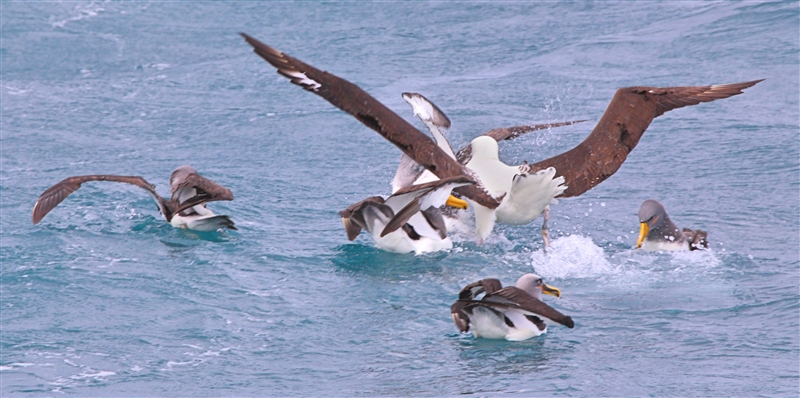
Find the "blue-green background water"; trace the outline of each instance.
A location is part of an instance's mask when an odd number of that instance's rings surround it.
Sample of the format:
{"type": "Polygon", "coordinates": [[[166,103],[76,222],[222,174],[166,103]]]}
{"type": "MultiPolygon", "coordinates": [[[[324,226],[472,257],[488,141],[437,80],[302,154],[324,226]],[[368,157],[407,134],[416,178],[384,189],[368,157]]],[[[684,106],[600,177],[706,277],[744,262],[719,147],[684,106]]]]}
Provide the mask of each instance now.
{"type": "Polygon", "coordinates": [[[800,391],[800,216],[799,86],[800,18],[798,3],[708,2],[537,3],[95,2],[5,2],[0,3],[1,100],[0,391],[1,396],[408,396],[412,395],[729,396],[797,396],[800,391]],[[336,212],[364,197],[387,193],[400,151],[348,115],[281,78],[236,34],[241,31],[357,84],[422,129],[399,93],[419,91],[438,104],[452,118],[451,142],[458,147],[492,127],[586,118],[588,123],[537,133],[501,145],[501,158],[508,162],[535,161],[570,149],[589,133],[617,88],[635,85],[673,86],[727,83],[767,78],[741,96],[673,111],[655,120],[618,173],[594,189],[552,207],[553,251],[543,254],[538,221],[523,227],[502,226],[480,247],[467,232],[456,232],[453,251],[417,256],[376,251],[366,235],[348,243],[336,212]],[[551,327],[548,334],[522,343],[479,340],[455,332],[448,309],[462,285],[489,276],[512,284],[520,274],[534,271],[562,290],[562,298],[547,301],[576,320],[576,328],[551,327]],[[165,224],[145,191],[119,184],[88,183],[34,227],[29,218],[38,194],[67,176],[97,173],[141,175],[167,195],[170,171],[186,163],[233,190],[236,200],[211,204],[213,211],[232,216],[240,230],[225,234],[194,234],[165,224]],[[708,230],[712,249],[703,253],[645,253],[634,251],[639,203],[650,197],[662,200],[677,225],[708,230]]]}

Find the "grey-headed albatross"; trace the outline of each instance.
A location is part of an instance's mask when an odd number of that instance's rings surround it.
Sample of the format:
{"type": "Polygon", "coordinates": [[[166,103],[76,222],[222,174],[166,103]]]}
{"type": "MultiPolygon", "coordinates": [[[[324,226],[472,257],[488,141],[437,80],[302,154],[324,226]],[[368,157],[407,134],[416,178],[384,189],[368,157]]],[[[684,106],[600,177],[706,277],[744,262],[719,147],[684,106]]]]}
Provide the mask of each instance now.
{"type": "Polygon", "coordinates": [[[680,230],[670,219],[661,203],[653,199],[647,199],[641,205],[638,214],[640,222],[640,233],[637,241],[636,248],[640,248],[648,251],[689,250],[708,249],[707,232],[702,230],[693,230],[686,228],[680,230]]]}
{"type": "MultiPolygon", "coordinates": [[[[614,174],[634,148],[653,119],[671,110],[741,94],[743,90],[756,84],[764,79],[739,83],[703,86],[668,87],[664,88],[640,86],[618,89],[598,123],[586,139],[571,150],[535,163],[522,165],[517,176],[523,177],[553,168],[555,172],[552,179],[563,178],[566,188],[558,197],[571,197],[581,195],[614,174]]],[[[488,180],[494,177],[484,172],[493,170],[498,160],[493,159],[494,147],[483,145],[483,139],[472,146],[474,162],[476,147],[488,155],[487,160],[472,164],[478,168],[470,171],[450,156],[428,137],[357,86],[330,73],[322,71],[242,33],[246,41],[254,47],[254,52],[278,69],[278,73],[288,78],[295,84],[324,98],[382,135],[417,163],[441,178],[476,173],[479,180],[478,184],[457,188],[456,192],[468,198],[477,205],[483,206],[489,220],[503,201],[510,201],[514,181],[497,182],[497,186],[508,186],[504,192],[500,189],[490,193],[485,189],[488,180]]],[[[513,210],[508,218],[513,218],[513,210]]]]}
{"type": "Polygon", "coordinates": [[[54,185],[42,193],[34,206],[32,217],[33,224],[37,224],[51,211],[84,183],[95,181],[105,181],[126,183],[145,189],[154,199],[161,213],[169,223],[175,227],[200,231],[214,231],[224,228],[236,230],[234,224],[228,216],[222,215],[218,216],[205,207],[207,202],[225,200],[233,200],[233,195],[231,191],[215,182],[196,173],[194,167],[183,165],[174,170],[170,179],[171,194],[170,199],[163,198],[156,191],[154,186],[139,176],[97,175],[89,175],[69,177],[54,185]]]}
{"type": "Polygon", "coordinates": [[[525,274],[519,278],[515,286],[503,287],[497,279],[484,279],[465,286],[459,293],[459,298],[451,307],[451,317],[461,333],[472,330],[475,337],[520,341],[546,333],[548,322],[561,324],[569,328],[574,328],[574,321],[569,317],[552,308],[541,300],[543,293],[560,297],[561,293],[559,289],[546,285],[541,277],[535,274],[525,274]],[[481,300],[476,299],[480,294],[485,294],[481,300]]]}

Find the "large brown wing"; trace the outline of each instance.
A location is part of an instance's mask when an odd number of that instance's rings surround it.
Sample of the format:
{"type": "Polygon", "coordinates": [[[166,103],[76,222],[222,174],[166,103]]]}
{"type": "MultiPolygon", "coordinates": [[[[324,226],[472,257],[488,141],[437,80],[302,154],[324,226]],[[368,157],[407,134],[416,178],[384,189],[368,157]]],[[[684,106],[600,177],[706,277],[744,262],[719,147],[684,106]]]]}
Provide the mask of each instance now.
{"type": "Polygon", "coordinates": [[[80,188],[82,183],[94,181],[106,181],[128,183],[142,188],[148,191],[157,203],[160,211],[165,217],[170,218],[169,209],[166,200],[159,195],[155,190],[155,186],[150,184],[140,176],[95,175],[86,175],[69,177],[54,185],[42,193],[33,208],[32,217],[33,224],[37,224],[53,209],[71,194],[80,188]]]}
{"type": "Polygon", "coordinates": [[[548,305],[542,301],[535,298],[523,290],[514,286],[510,286],[486,295],[480,302],[482,305],[500,308],[513,308],[518,309],[536,314],[566,326],[570,328],[574,328],[574,322],[570,317],[563,314],[548,305]]]}
{"type": "Polygon", "coordinates": [[[567,188],[562,197],[578,196],[597,185],[615,173],[638,143],[641,137],[653,119],[670,110],[729,97],[740,94],[743,90],[756,84],[764,79],[747,82],[707,86],[673,87],[666,88],[646,87],[634,87],[622,88],[617,91],[599,122],[588,137],[581,143],[571,150],[556,156],[530,165],[532,173],[549,167],[554,167],[558,175],[565,177],[567,188]]]}
{"type": "MultiPolygon", "coordinates": [[[[197,193],[196,195],[177,205],[174,213],[178,213],[183,210],[194,206],[200,204],[213,201],[229,201],[234,199],[232,192],[223,186],[211,180],[196,173],[190,173],[186,175],[184,180],[178,184],[174,190],[176,192],[185,187],[194,187],[197,193]]],[[[177,203],[177,198],[173,197],[172,200],[177,203]]]]}
{"type": "MultiPolygon", "coordinates": [[[[539,130],[565,126],[587,121],[588,120],[579,120],[575,121],[572,121],[553,123],[518,126],[503,128],[498,128],[490,130],[482,135],[485,135],[493,138],[497,141],[508,140],[516,138],[526,133],[539,130]]],[[[471,145],[467,145],[459,150],[456,156],[459,163],[464,164],[468,163],[471,159],[472,153],[472,149],[471,145]]]]}
{"type": "MultiPolygon", "coordinates": [[[[464,167],[441,150],[431,139],[356,85],[327,72],[321,71],[271,47],[246,34],[241,33],[245,40],[254,47],[254,52],[278,69],[278,73],[288,78],[295,84],[322,97],[335,106],[352,115],[368,127],[376,131],[419,164],[432,172],[440,178],[469,174],[464,167]]],[[[456,188],[460,193],[489,208],[496,208],[500,203],[478,187],[473,185],[456,188]]]]}

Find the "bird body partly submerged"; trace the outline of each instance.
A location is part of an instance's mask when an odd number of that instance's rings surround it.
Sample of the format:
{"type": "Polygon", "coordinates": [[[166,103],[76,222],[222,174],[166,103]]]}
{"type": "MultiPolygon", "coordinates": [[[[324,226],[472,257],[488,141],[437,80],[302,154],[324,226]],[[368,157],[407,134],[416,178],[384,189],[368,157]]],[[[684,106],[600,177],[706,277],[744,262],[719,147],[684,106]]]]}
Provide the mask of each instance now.
{"type": "Polygon", "coordinates": [[[638,215],[640,220],[640,232],[636,247],[648,251],[666,251],[706,249],[708,245],[706,232],[702,230],[679,229],[667,214],[663,205],[655,200],[649,199],[644,201],[640,207],[638,215]]]}
{"type": "Polygon", "coordinates": [[[455,324],[460,332],[472,331],[475,337],[516,341],[525,340],[547,332],[547,323],[558,323],[570,328],[575,327],[572,318],[564,315],[540,300],[543,293],[560,297],[560,290],[545,284],[540,276],[533,274],[525,274],[517,281],[516,285],[503,288],[498,279],[484,279],[467,285],[460,291],[459,298],[451,307],[451,315],[455,324]],[[485,294],[481,300],[476,299],[480,294],[485,294]]]}
{"type": "Polygon", "coordinates": [[[220,229],[236,229],[229,217],[224,215],[216,215],[206,207],[206,202],[224,200],[233,200],[233,195],[230,190],[196,173],[193,167],[185,165],[175,169],[171,175],[170,182],[171,194],[169,199],[162,198],[156,191],[154,186],[139,176],[95,175],[75,176],[67,178],[49,188],[41,194],[33,209],[32,220],[34,224],[38,224],[44,217],[84,183],[96,181],[121,182],[137,186],[147,191],[154,199],[160,212],[173,227],[202,231],[214,231],[220,229]]]}
{"type": "Polygon", "coordinates": [[[418,254],[452,248],[452,241],[447,234],[447,228],[439,208],[449,201],[451,190],[462,186],[474,184],[474,180],[469,177],[456,176],[421,184],[415,184],[401,188],[386,199],[380,196],[371,197],[354,204],[339,213],[349,239],[354,240],[364,228],[371,234],[378,248],[389,251],[403,253],[414,252],[418,254]]]}

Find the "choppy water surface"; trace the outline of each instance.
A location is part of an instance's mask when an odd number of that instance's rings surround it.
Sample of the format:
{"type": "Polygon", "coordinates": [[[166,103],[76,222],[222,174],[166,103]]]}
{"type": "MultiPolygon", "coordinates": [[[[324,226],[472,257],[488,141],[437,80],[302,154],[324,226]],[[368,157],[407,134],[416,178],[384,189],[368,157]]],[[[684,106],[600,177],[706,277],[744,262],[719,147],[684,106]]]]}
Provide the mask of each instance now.
{"type": "Polygon", "coordinates": [[[2,201],[0,395],[153,396],[376,395],[797,396],[800,389],[799,218],[798,90],[800,21],[797,3],[420,3],[2,2],[2,96],[0,197],[2,201]],[[420,128],[399,93],[416,90],[434,100],[453,120],[450,138],[456,147],[493,127],[586,118],[589,123],[538,133],[501,145],[501,158],[508,162],[535,161],[571,148],[588,134],[617,88],[635,85],[697,85],[767,79],[740,96],[670,112],[654,121],[619,172],[581,197],[562,200],[552,211],[553,250],[543,254],[538,221],[525,227],[501,227],[480,247],[468,232],[456,232],[454,250],[422,256],[392,254],[375,249],[366,235],[349,244],[336,213],[357,199],[387,193],[400,152],[358,121],[279,77],[236,33],[242,30],[306,62],[355,82],[420,128]],[[448,309],[462,285],[489,276],[512,284],[520,274],[534,271],[562,290],[562,298],[547,301],[576,320],[576,328],[551,327],[548,334],[522,343],[480,340],[456,333],[448,309]],[[186,163],[235,192],[236,201],[214,203],[209,207],[236,220],[239,232],[196,234],[165,225],[146,192],[118,184],[88,183],[35,227],[30,221],[31,208],[42,190],[70,175],[101,173],[143,176],[166,195],[170,171],[186,163]],[[712,249],[702,253],[646,253],[634,251],[639,203],[650,197],[660,199],[678,225],[708,230],[712,249]]]}

